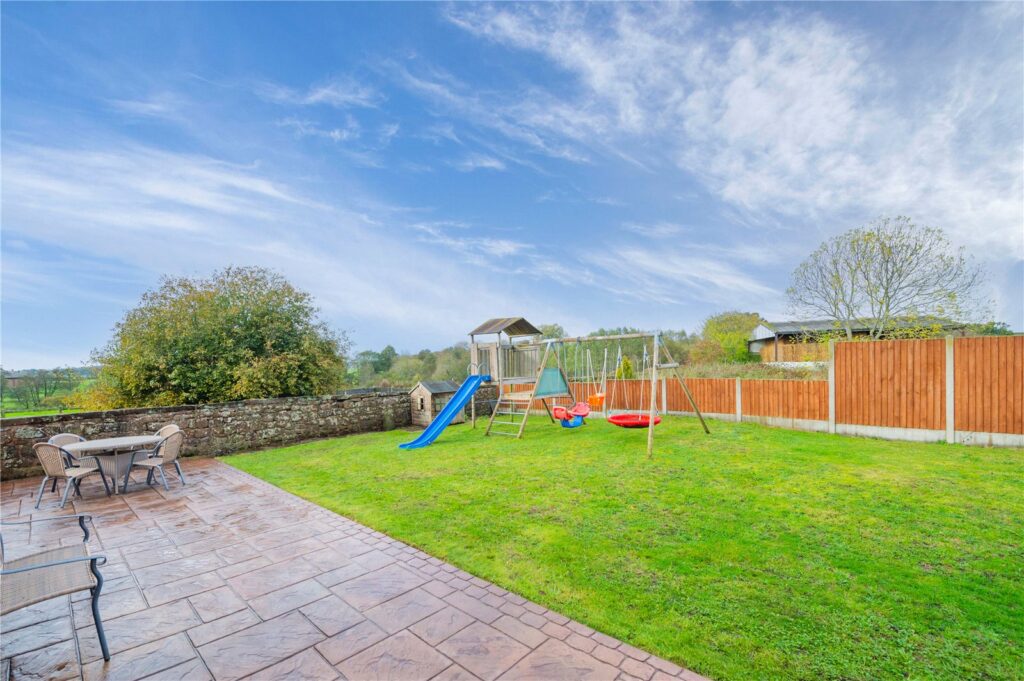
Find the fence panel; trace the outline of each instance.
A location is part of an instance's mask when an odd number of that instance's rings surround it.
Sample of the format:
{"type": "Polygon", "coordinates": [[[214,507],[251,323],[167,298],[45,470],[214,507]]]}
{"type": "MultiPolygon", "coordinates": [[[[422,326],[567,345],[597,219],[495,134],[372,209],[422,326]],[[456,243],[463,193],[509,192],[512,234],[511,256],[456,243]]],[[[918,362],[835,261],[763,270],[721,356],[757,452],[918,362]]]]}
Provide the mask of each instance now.
{"type": "Polygon", "coordinates": [[[835,352],[836,422],[844,424],[927,429],[939,430],[945,428],[945,341],[941,339],[836,343],[835,352]]]}
{"type": "Polygon", "coordinates": [[[742,415],[815,420],[828,420],[828,382],[817,380],[774,380],[750,379],[741,381],[742,415]]]}
{"type": "MultiPolygon", "coordinates": [[[[687,378],[686,383],[696,402],[699,409],[703,412],[717,414],[734,414],[736,406],[735,401],[735,379],[725,378],[687,378]]],[[[690,412],[692,409],[678,381],[673,377],[668,377],[666,381],[666,394],[668,411],[690,412]]]]}
{"type": "Polygon", "coordinates": [[[954,421],[956,430],[982,432],[1024,434],[1024,336],[958,338],[954,340],[954,421]]]}

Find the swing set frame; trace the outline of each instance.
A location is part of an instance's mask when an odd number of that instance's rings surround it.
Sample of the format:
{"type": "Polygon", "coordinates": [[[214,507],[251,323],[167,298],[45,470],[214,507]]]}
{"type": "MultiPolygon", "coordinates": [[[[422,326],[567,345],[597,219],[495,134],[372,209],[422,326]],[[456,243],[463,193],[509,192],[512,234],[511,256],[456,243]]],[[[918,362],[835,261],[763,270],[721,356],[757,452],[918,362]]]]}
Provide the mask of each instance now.
{"type": "MultiPolygon", "coordinates": [[[[547,403],[547,397],[566,396],[575,401],[571,384],[566,376],[557,352],[555,350],[556,367],[566,385],[566,392],[555,395],[548,393],[538,396],[538,389],[553,347],[570,343],[620,342],[624,340],[652,339],[651,363],[649,376],[650,382],[650,400],[647,416],[647,457],[653,456],[654,428],[656,424],[657,380],[659,371],[671,370],[673,376],[679,383],[690,405],[697,416],[705,433],[711,433],[680,371],[679,366],[664,343],[660,332],[646,333],[645,332],[599,336],[573,337],[530,341],[509,346],[518,351],[539,351],[543,345],[543,353],[538,364],[524,415],[515,437],[521,438],[524,431],[530,407],[536,399],[541,399],[549,418],[554,421],[551,410],[547,403]],[[661,362],[661,352],[667,361],[661,362]]],[[[499,410],[495,407],[490,417],[486,434],[490,434],[499,410]]],[[[498,376],[499,404],[503,398],[501,377],[498,376]]],[[[524,402],[525,394],[513,399],[524,402]]],[[[606,374],[603,378],[606,385],[607,379],[606,374]]]]}

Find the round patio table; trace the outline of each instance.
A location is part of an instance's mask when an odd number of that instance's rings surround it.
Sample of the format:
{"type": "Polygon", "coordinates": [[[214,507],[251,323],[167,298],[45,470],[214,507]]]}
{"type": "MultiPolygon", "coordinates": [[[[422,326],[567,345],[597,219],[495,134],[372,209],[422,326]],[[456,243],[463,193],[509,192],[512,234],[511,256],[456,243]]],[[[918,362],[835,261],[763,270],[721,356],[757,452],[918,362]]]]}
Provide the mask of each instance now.
{"type": "Polygon", "coordinates": [[[124,489],[123,480],[128,470],[133,450],[155,446],[163,439],[157,435],[152,435],[105,438],[62,445],[62,449],[77,457],[82,456],[95,456],[104,475],[112,478],[114,482],[114,494],[118,493],[119,487],[122,493],[124,489]]]}

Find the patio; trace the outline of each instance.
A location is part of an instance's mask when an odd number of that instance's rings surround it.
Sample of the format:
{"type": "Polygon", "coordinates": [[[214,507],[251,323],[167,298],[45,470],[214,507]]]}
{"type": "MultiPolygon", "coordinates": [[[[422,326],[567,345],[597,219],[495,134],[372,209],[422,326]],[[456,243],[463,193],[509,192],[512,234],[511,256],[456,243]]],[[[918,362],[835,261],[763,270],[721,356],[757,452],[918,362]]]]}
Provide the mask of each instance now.
{"type": "MultiPolygon", "coordinates": [[[[96,476],[82,485],[83,494],[61,512],[57,495],[47,493],[39,511],[32,509],[39,478],[3,482],[0,496],[4,521],[86,512],[94,516],[93,551],[107,555],[101,610],[112,657],[108,664],[102,660],[85,592],[40,603],[2,618],[2,680],[12,679],[258,679],[499,679],[699,679],[704,678],[545,609],[431,556],[212,459],[183,460],[188,486],[172,481],[170,491],[133,484],[129,495],[106,497],[96,476]]],[[[54,544],[81,541],[76,522],[5,528],[3,541],[9,558],[54,544]]]]}

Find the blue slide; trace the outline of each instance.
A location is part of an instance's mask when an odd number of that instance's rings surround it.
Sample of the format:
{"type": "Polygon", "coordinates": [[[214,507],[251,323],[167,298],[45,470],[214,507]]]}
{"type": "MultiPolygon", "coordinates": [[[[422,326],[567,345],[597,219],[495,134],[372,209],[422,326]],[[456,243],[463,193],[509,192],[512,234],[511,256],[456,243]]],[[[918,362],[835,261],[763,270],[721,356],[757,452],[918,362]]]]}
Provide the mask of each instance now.
{"type": "Polygon", "coordinates": [[[413,441],[398,445],[402,449],[414,449],[429,446],[451,422],[456,415],[463,409],[483,382],[491,380],[489,375],[475,375],[468,378],[427,428],[413,441]]]}

